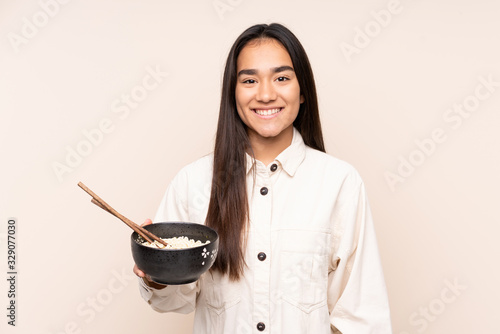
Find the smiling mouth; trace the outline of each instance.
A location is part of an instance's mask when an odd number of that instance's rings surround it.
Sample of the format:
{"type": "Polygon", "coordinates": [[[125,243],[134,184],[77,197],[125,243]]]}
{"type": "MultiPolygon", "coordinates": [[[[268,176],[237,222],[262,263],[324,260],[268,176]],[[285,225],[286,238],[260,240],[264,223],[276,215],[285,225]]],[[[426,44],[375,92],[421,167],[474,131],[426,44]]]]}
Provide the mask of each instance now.
{"type": "Polygon", "coordinates": [[[282,108],[275,108],[271,109],[252,109],[253,112],[261,116],[268,116],[273,115],[277,113],[278,113],[284,109],[282,108]]]}

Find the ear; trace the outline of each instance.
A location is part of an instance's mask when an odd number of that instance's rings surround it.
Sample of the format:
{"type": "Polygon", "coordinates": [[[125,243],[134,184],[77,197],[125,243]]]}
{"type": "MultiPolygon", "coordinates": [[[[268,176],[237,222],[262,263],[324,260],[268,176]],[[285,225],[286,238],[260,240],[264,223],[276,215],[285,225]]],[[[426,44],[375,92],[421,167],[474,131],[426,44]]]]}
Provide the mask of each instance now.
{"type": "Polygon", "coordinates": [[[300,104],[304,103],[305,99],[303,95],[300,95],[300,104]]]}

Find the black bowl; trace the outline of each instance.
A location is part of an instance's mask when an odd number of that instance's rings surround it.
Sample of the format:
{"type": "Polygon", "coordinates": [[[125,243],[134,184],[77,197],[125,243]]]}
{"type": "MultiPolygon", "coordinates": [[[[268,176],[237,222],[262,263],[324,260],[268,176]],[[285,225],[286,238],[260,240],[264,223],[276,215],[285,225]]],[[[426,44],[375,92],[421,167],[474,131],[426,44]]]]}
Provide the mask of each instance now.
{"type": "Polygon", "coordinates": [[[151,276],[152,281],[162,284],[173,285],[190,283],[195,281],[213,265],[217,254],[219,241],[217,232],[211,228],[201,224],[182,222],[162,222],[143,227],[160,238],[167,238],[183,236],[204,242],[210,240],[209,244],[199,246],[185,249],[162,249],[154,247],[149,247],[141,244],[137,241],[140,237],[135,231],[131,236],[131,245],[133,258],[139,269],[151,276]]]}

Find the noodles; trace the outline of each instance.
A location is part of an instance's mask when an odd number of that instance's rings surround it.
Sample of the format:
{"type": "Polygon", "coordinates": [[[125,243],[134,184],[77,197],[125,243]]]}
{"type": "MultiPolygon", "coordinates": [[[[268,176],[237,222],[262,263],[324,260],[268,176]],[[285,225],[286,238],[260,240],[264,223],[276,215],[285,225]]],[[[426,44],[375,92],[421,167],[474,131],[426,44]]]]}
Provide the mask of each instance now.
{"type": "Polygon", "coordinates": [[[160,248],[165,249],[183,249],[195,247],[208,244],[211,242],[208,240],[204,243],[199,240],[195,241],[194,239],[190,239],[184,236],[179,237],[165,238],[160,238],[163,240],[169,245],[165,246],[157,241],[153,239],[153,243],[150,243],[141,239],[138,241],[144,246],[160,248]]]}

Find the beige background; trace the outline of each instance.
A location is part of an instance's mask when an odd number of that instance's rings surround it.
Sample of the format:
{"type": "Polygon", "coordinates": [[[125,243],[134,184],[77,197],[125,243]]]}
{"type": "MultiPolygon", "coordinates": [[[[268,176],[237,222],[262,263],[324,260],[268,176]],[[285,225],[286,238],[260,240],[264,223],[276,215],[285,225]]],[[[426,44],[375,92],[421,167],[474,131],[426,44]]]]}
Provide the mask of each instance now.
{"type": "Polygon", "coordinates": [[[1,333],[133,333],[143,329],[156,333],[191,333],[192,315],[160,314],[152,311],[139,295],[132,269],[128,230],[121,222],[91,205],[89,196],[75,185],[82,181],[129,218],[139,222],[154,215],[166,185],[180,168],[211,150],[217,117],[222,68],[228,49],[238,34],[253,23],[281,22],[294,31],[307,49],[316,77],[327,152],[353,164],[365,179],[373,210],[392,310],[394,334],[500,333],[500,324],[492,318],[499,315],[499,272],[495,255],[499,255],[499,185],[500,36],[499,1],[413,1],[253,1],[243,0],[153,1],[44,1],[0,1],[0,128],[1,162],[0,205],[1,269],[6,273],[6,223],[9,216],[18,218],[18,315],[16,328],[6,325],[7,281],[0,279],[1,333]],[[391,187],[385,176],[389,173],[397,174],[401,159],[411,159],[415,165],[391,187]],[[447,110],[465,102],[472,111],[466,118],[447,110]],[[148,69],[169,73],[155,82],[147,78],[148,69]],[[67,154],[77,148],[86,155],[79,161],[67,154]],[[349,56],[341,51],[348,44],[358,49],[349,56]],[[125,95],[134,96],[129,109],[121,100],[125,95]],[[415,141],[427,142],[425,156],[415,141]],[[494,81],[489,91],[480,80],[494,81]],[[91,145],[84,135],[85,131],[94,135],[91,145]],[[363,38],[359,32],[367,29],[371,36],[363,38]],[[67,167],[55,173],[54,164],[67,167]],[[108,133],[96,134],[100,125],[108,133]],[[142,88],[145,77],[150,91],[142,88]],[[428,144],[434,133],[436,144],[428,144]]]}

